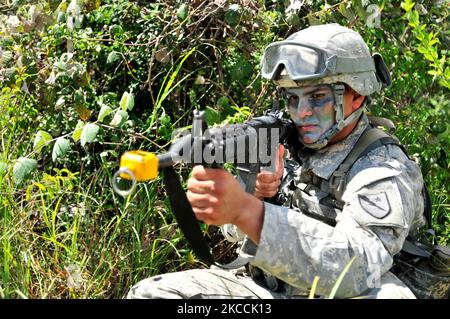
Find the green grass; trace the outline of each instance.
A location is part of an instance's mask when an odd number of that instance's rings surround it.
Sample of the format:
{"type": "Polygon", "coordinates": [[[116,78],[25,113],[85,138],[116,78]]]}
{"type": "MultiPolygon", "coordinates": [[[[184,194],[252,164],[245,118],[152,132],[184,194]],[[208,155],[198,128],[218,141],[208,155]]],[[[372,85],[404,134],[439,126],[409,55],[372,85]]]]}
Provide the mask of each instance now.
{"type": "Polygon", "coordinates": [[[156,199],[155,185],[142,184],[131,197],[124,199],[117,197],[111,190],[107,174],[99,173],[95,176],[89,176],[82,180],[76,175],[64,171],[50,176],[24,190],[18,190],[5,177],[0,184],[0,190],[2,197],[0,209],[1,241],[0,265],[1,269],[0,298],[123,298],[131,286],[139,280],[157,274],[163,270],[170,271],[191,267],[195,261],[185,247],[181,235],[172,218],[166,216],[164,204],[156,199]]]}

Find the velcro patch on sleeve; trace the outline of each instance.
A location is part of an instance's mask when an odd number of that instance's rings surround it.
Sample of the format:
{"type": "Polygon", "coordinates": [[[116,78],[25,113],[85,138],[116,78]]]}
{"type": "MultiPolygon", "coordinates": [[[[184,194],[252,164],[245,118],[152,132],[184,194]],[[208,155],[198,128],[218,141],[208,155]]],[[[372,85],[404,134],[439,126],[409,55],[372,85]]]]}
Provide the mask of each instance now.
{"type": "Polygon", "coordinates": [[[361,225],[369,226],[372,225],[403,228],[407,227],[405,214],[402,203],[402,198],[394,176],[382,180],[378,180],[359,188],[354,193],[347,192],[343,198],[346,203],[343,212],[351,214],[353,218],[361,225]]]}
{"type": "Polygon", "coordinates": [[[391,211],[391,210],[388,198],[385,192],[379,192],[381,193],[368,195],[362,194],[358,194],[358,197],[360,205],[365,211],[376,218],[381,219],[388,215],[391,211]]]}

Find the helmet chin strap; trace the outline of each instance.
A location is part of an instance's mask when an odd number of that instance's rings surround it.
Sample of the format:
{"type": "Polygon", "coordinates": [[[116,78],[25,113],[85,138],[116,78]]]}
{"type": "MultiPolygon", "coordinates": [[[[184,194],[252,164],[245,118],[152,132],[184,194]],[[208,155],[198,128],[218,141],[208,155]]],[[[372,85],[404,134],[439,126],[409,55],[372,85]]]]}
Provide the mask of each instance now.
{"type": "Polygon", "coordinates": [[[363,112],[363,107],[361,107],[344,119],[344,113],[343,98],[345,87],[343,84],[331,84],[334,94],[335,105],[334,106],[336,117],[336,123],[315,142],[313,143],[305,143],[300,140],[302,144],[309,148],[316,149],[320,149],[326,146],[332,138],[338,134],[343,128],[347,126],[360,117],[363,112]]]}

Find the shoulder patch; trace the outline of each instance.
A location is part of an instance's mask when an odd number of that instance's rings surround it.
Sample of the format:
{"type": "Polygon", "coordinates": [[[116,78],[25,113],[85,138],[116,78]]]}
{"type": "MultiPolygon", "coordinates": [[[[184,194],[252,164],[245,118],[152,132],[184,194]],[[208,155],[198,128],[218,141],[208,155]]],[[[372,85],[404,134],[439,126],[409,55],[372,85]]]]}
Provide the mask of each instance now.
{"type": "Polygon", "coordinates": [[[376,194],[358,194],[358,197],[360,205],[365,211],[371,215],[376,218],[381,219],[387,216],[391,211],[391,209],[388,198],[385,192],[381,192],[376,194]]]}

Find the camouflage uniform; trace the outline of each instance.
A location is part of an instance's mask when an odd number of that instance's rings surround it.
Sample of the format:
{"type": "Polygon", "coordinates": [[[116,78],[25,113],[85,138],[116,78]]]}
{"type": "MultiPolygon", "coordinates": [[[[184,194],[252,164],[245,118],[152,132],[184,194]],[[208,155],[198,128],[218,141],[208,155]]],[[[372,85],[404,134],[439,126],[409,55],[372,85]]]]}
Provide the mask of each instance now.
{"type": "MultiPolygon", "coordinates": [[[[284,181],[291,181],[282,183],[281,194],[285,200],[282,206],[265,202],[264,221],[259,246],[252,251],[248,248],[242,249],[242,254],[250,255],[250,274],[214,269],[192,270],[153,277],[142,281],[131,289],[128,298],[179,298],[199,297],[252,298],[285,298],[306,297],[316,275],[320,278],[315,293],[319,296],[327,296],[345,267],[354,259],[336,294],[338,298],[361,296],[372,298],[414,298],[412,292],[395,276],[389,271],[393,262],[393,256],[400,251],[407,235],[412,234],[425,223],[423,215],[423,199],[421,193],[423,182],[421,172],[417,164],[409,159],[397,145],[386,145],[375,149],[356,161],[348,173],[347,185],[342,197],[344,209],[334,207],[322,187],[315,186],[317,178],[327,180],[351,151],[359,137],[368,125],[367,117],[363,116],[351,134],[344,140],[320,150],[301,155],[302,167],[291,160],[286,160],[284,181]],[[328,225],[321,218],[336,220],[335,227],[328,225]]],[[[222,228],[226,238],[233,241],[243,239],[243,234],[233,226],[227,225],[222,228]]]]}

